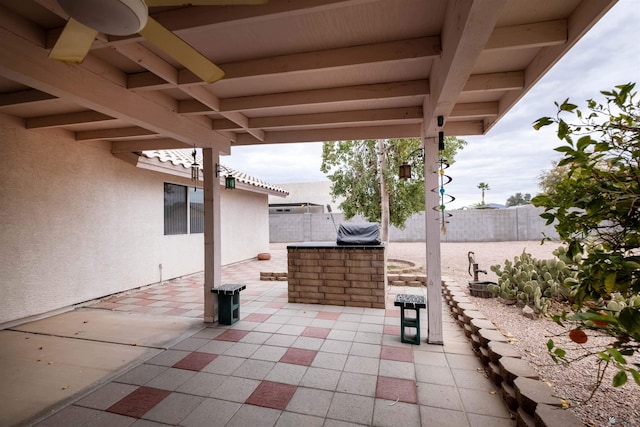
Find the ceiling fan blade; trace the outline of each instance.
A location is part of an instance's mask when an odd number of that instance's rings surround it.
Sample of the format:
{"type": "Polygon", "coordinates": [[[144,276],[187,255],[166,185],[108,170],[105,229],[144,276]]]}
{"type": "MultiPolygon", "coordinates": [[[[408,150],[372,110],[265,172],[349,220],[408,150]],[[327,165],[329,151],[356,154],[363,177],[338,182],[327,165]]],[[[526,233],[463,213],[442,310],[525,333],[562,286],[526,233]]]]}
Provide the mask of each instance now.
{"type": "Polygon", "coordinates": [[[150,17],[149,17],[146,25],[139,33],[158,48],[162,50],[187,68],[207,83],[212,83],[220,79],[224,76],[224,72],[199,52],[172,32],[150,17]]]}
{"type": "Polygon", "coordinates": [[[88,27],[72,18],[70,18],[63,30],[63,31],[50,52],[49,58],[69,63],[81,63],[87,55],[98,32],[92,28],[88,27]]]}
{"type": "Polygon", "coordinates": [[[229,5],[245,5],[264,4],[268,2],[268,0],[146,0],[145,2],[148,7],[168,6],[185,6],[189,5],[198,6],[206,6],[229,5]]]}

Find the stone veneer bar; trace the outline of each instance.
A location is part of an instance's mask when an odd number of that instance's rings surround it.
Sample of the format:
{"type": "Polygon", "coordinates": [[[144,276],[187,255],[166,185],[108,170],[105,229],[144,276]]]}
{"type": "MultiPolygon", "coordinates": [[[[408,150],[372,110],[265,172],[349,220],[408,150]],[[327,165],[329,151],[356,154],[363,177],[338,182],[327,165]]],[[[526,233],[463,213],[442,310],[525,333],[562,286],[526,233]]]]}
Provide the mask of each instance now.
{"type": "Polygon", "coordinates": [[[385,308],[386,258],[386,248],[384,244],[376,245],[338,245],[332,242],[306,242],[304,243],[288,245],[288,302],[293,303],[304,303],[379,308],[385,308]]]}

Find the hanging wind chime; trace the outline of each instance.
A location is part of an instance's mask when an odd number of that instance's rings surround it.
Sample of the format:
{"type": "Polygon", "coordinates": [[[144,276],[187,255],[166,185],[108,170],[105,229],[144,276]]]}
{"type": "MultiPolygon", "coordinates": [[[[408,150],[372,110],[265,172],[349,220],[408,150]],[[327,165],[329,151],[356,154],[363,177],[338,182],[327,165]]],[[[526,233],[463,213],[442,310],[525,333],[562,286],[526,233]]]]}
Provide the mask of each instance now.
{"type": "MultiPolygon", "coordinates": [[[[437,190],[439,193],[440,203],[436,208],[434,205],[433,209],[440,212],[441,231],[442,235],[446,234],[446,224],[448,223],[447,218],[452,216],[452,214],[446,212],[446,204],[453,202],[456,198],[450,194],[446,194],[444,186],[448,184],[452,181],[452,177],[445,174],[445,169],[451,167],[444,157],[440,157],[438,161],[439,163],[439,187],[437,190]]],[[[439,152],[442,152],[445,148],[444,135],[444,131],[439,131],[438,136],[439,140],[438,145],[439,152]]],[[[442,116],[438,116],[438,126],[442,128],[444,120],[442,116]]],[[[431,190],[436,192],[436,189],[431,190]]]]}

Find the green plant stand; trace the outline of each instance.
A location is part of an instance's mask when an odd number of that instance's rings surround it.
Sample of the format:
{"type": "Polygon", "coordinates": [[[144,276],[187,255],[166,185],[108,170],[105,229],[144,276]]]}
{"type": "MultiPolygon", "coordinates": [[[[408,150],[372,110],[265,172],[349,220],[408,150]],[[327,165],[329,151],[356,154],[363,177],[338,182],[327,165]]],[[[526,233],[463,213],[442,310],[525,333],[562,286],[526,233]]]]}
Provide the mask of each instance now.
{"type": "Polygon", "coordinates": [[[394,306],[399,306],[401,310],[401,342],[420,345],[420,308],[426,308],[425,296],[421,295],[399,294],[395,297],[394,306]],[[416,328],[416,335],[411,339],[405,331],[406,328],[416,328]],[[405,310],[414,310],[413,316],[409,312],[409,316],[405,316],[405,310]]]}
{"type": "Polygon", "coordinates": [[[240,292],[246,288],[246,285],[234,284],[225,284],[219,287],[211,289],[211,292],[218,295],[218,322],[221,324],[230,325],[238,321],[240,317],[240,292]]]}

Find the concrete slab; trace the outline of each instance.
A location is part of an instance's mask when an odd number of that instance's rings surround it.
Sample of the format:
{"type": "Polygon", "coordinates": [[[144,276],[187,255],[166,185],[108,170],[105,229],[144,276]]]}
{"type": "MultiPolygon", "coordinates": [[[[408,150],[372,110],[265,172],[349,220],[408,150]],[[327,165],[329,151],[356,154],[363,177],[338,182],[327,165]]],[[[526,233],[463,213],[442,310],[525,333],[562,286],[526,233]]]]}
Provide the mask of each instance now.
{"type": "Polygon", "coordinates": [[[149,315],[90,309],[80,309],[74,311],[0,331],[0,398],[0,425],[22,425],[46,415],[85,394],[97,385],[107,382],[128,369],[156,355],[185,337],[192,335],[204,327],[201,319],[149,315]]]}
{"type": "Polygon", "coordinates": [[[123,344],[162,348],[168,348],[182,337],[190,336],[204,327],[203,320],[199,319],[174,316],[161,316],[138,313],[91,309],[79,309],[63,314],[14,327],[10,330],[56,336],[123,344]]]}

